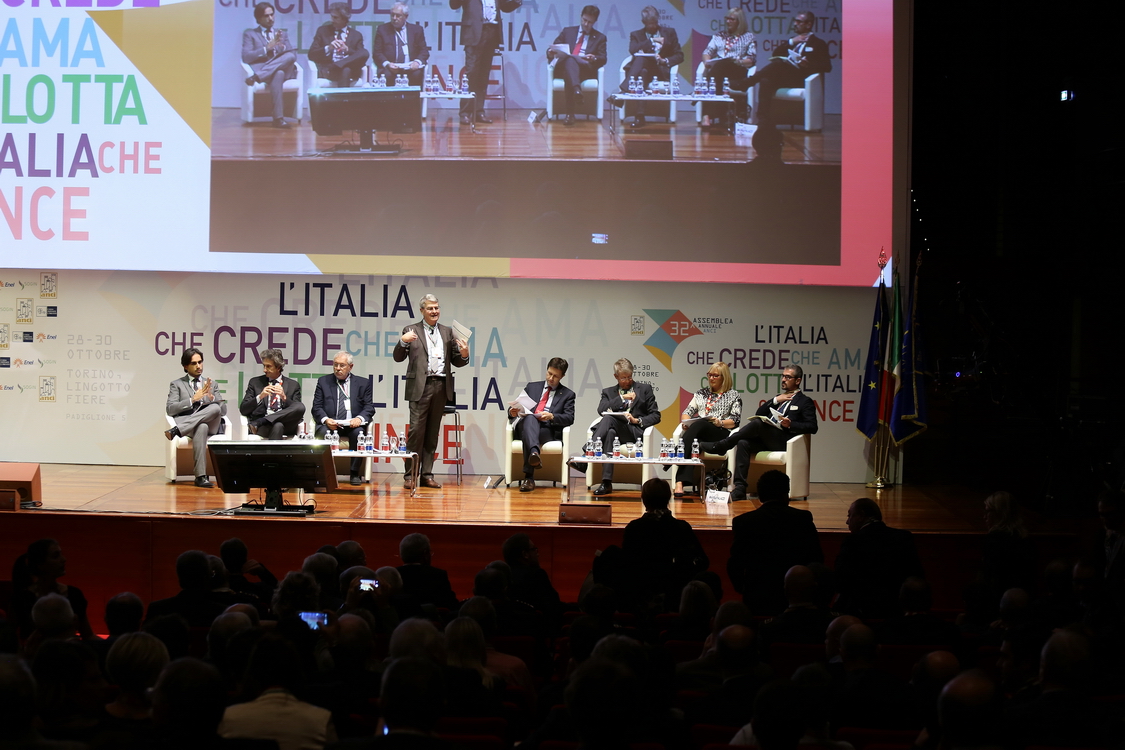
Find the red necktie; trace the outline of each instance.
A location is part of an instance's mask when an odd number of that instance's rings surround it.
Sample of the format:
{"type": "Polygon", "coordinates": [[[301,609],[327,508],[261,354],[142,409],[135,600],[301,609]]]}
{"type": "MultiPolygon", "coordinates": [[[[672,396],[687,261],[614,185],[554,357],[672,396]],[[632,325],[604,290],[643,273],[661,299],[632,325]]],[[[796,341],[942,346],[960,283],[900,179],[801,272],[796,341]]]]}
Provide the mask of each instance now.
{"type": "Polygon", "coordinates": [[[584,33],[580,32],[573,50],[573,55],[577,55],[581,54],[584,37],[584,33]]]}
{"type": "Polygon", "coordinates": [[[547,401],[552,390],[548,387],[545,387],[543,394],[536,408],[535,413],[539,413],[543,412],[547,401]]]}

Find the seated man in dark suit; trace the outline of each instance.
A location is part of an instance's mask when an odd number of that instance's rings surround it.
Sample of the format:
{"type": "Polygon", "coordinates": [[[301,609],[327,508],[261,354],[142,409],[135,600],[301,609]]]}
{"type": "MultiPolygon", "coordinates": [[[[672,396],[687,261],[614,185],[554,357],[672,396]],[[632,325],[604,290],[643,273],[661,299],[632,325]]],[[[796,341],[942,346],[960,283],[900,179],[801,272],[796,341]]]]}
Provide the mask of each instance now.
{"type": "MultiPolygon", "coordinates": [[[[653,79],[669,81],[671,67],[684,63],[684,55],[674,27],[659,25],[659,11],[653,6],[649,5],[642,9],[641,14],[643,28],[630,33],[629,44],[629,51],[632,57],[620,87],[622,93],[628,93],[628,82],[635,77],[641,78],[646,90],[653,79]]],[[[638,127],[645,124],[644,109],[644,102],[638,102],[633,125],[638,127]]]]}
{"type": "Polygon", "coordinates": [[[191,627],[210,627],[214,619],[224,611],[229,604],[214,597],[211,590],[212,584],[212,574],[206,553],[198,550],[190,550],[179,554],[176,563],[176,572],[181,591],[173,597],[150,602],[144,622],[149,623],[162,616],[173,614],[182,616],[191,627]]]}
{"type": "Polygon", "coordinates": [[[770,62],[747,78],[747,88],[759,84],[758,121],[761,126],[773,127],[772,104],[778,88],[798,88],[804,86],[805,78],[816,73],[826,73],[832,71],[832,66],[827,43],[811,33],[816,24],[816,16],[808,11],[799,12],[793,22],[796,34],[773,48],[770,62]]]}
{"type": "Polygon", "coordinates": [[[861,498],[852,503],[848,510],[847,523],[850,533],[843,541],[834,566],[839,594],[836,607],[842,612],[865,618],[885,619],[897,614],[899,591],[904,581],[912,575],[925,578],[914,541],[910,531],[890,528],[882,520],[881,510],[876,502],[868,498],[861,498]]]}
{"type": "MultiPolygon", "coordinates": [[[[660,422],[661,416],[651,385],[633,382],[633,366],[629,359],[622,358],[614,363],[614,374],[617,384],[603,389],[597,413],[603,415],[594,430],[593,439],[601,438],[604,447],[609,448],[616,436],[622,443],[633,442],[642,437],[645,429],[660,422]],[[604,416],[606,412],[624,413],[624,416],[604,416]]],[[[613,464],[603,464],[601,485],[594,490],[594,495],[607,495],[612,492],[613,464]]]]}
{"type": "Polygon", "coordinates": [[[752,455],[762,451],[785,451],[788,440],[795,435],[817,433],[818,427],[815,402],[799,390],[804,371],[798,365],[784,367],[781,379],[782,393],[763,403],[755,413],[756,418],[748,419],[742,427],[721,440],[713,443],[701,443],[701,449],[709,453],[724,454],[732,448],[736,448],[736,463],[730,500],[746,500],[746,481],[752,455]],[[775,410],[782,415],[776,425],[768,421],[775,410]]]}
{"type": "Polygon", "coordinates": [[[424,32],[422,25],[408,22],[409,8],[405,3],[395,2],[390,9],[391,21],[378,27],[373,41],[372,60],[378,67],[378,72],[385,74],[390,84],[397,75],[406,74],[411,86],[423,86],[425,74],[425,66],[429,58],[429,48],[426,43],[424,32]]]}
{"type": "Polygon", "coordinates": [[[316,65],[316,77],[327,79],[336,87],[351,87],[362,75],[363,69],[369,57],[368,51],[364,48],[362,35],[357,31],[349,27],[351,11],[348,3],[336,2],[328,6],[331,22],[318,28],[309,47],[308,53],[310,61],[316,65]]]}
{"type": "Polygon", "coordinates": [[[286,361],[279,349],[266,349],[260,355],[264,374],[250,379],[240,407],[240,413],[248,419],[248,428],[251,434],[257,434],[265,439],[276,440],[296,434],[305,412],[305,407],[301,400],[300,382],[291,378],[285,378],[282,374],[286,361]]]}
{"type": "MultiPolygon", "coordinates": [[[[354,365],[354,358],[348,352],[340,352],[333,358],[333,374],[323,376],[318,379],[312,407],[312,415],[316,423],[315,434],[319,439],[331,430],[337,431],[341,438],[348,440],[349,450],[356,450],[358,439],[370,423],[375,411],[370,380],[350,375],[354,365]]],[[[361,474],[363,458],[355,457],[351,459],[350,474],[351,485],[359,485],[364,481],[361,474]]]]}
{"type": "Polygon", "coordinates": [[[734,538],[728,563],[728,574],[735,589],[743,594],[743,600],[755,615],[777,614],[786,607],[784,580],[787,571],[794,566],[823,561],[823,555],[811,512],[788,507],[789,478],[780,471],[772,470],[762,474],[757,489],[762,506],[756,510],[739,515],[731,522],[734,538]]]}
{"type": "MultiPolygon", "coordinates": [[[[581,11],[581,26],[564,27],[555,40],[553,45],[562,45],[569,51],[565,54],[549,46],[547,53],[548,61],[561,57],[555,66],[554,77],[564,79],[564,96],[565,126],[574,125],[574,105],[585,100],[579,84],[584,80],[597,77],[597,70],[606,64],[606,36],[593,28],[600,14],[599,7],[587,4],[581,11]]],[[[552,92],[548,90],[548,96],[553,96],[552,92]]]]}
{"type": "Polygon", "coordinates": [[[452,610],[457,608],[457,599],[451,587],[447,571],[431,566],[432,552],[429,538],[421,533],[413,533],[404,537],[400,543],[400,558],[404,564],[397,568],[403,583],[404,592],[423,604],[431,604],[437,607],[452,610]]]}
{"type": "Polygon", "coordinates": [[[785,574],[784,585],[788,606],[783,612],[762,624],[759,629],[759,637],[763,656],[768,657],[770,646],[775,643],[821,644],[825,642],[828,627],[835,617],[835,613],[817,604],[819,593],[816,578],[812,570],[805,566],[794,566],[785,574]]]}
{"type": "Polygon", "coordinates": [[[510,419],[515,420],[514,435],[521,439],[524,462],[523,470],[525,477],[520,484],[520,492],[529,492],[535,489],[534,472],[541,465],[540,447],[543,443],[562,439],[563,429],[574,422],[575,393],[560,383],[568,368],[568,361],[556,356],[549,361],[544,381],[527,383],[524,392],[538,403],[533,411],[526,410],[516,400],[510,403],[508,414],[510,419]]]}

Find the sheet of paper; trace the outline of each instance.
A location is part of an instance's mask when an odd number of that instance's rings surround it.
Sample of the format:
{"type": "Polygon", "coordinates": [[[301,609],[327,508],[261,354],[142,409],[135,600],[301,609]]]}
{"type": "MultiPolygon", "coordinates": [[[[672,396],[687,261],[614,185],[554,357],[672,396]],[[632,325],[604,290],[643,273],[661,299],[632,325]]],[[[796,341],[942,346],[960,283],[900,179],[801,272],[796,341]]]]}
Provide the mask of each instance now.
{"type": "Polygon", "coordinates": [[[470,340],[473,334],[472,329],[462,324],[456,320],[453,320],[449,326],[454,330],[456,337],[466,342],[470,340]]]}
{"type": "Polygon", "coordinates": [[[533,413],[538,403],[536,399],[531,398],[526,391],[522,391],[516,400],[517,404],[521,408],[520,416],[533,413]]]}

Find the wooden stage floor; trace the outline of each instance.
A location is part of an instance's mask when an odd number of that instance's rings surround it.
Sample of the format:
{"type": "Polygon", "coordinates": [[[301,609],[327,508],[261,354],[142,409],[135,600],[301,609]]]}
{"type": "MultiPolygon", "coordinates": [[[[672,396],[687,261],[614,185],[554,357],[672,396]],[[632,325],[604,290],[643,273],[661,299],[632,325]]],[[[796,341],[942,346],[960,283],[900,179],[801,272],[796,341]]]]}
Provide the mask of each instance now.
{"type": "MultiPolygon", "coordinates": [[[[696,125],[693,112],[680,112],[674,125],[654,117],[641,129],[624,128],[618,119],[618,136],[611,133],[608,110],[602,121],[579,118],[574,126],[569,128],[558,122],[528,123],[529,110],[508,109],[506,122],[498,109],[486,110],[493,123],[478,125],[476,133],[460,125],[456,109],[431,109],[419,132],[408,134],[377,134],[380,142],[402,144],[401,155],[375,158],[416,159],[616,160],[625,158],[623,139],[634,141],[672,141],[675,161],[745,162],[757,156],[748,137],[717,133],[696,125]]],[[[317,136],[307,119],[287,130],[274,129],[269,122],[244,124],[237,108],[213,108],[211,146],[212,160],[244,159],[296,160],[320,157],[347,138],[343,136],[317,136]]],[[[825,130],[817,134],[782,129],[784,144],[782,160],[790,164],[841,164],[841,116],[826,115],[825,130]]],[[[371,154],[353,158],[372,159],[371,154]]]]}
{"type": "MultiPolygon", "coordinates": [[[[315,520],[499,526],[558,526],[558,504],[566,499],[566,489],[542,481],[533,493],[519,493],[517,486],[484,488],[486,476],[466,476],[460,488],[452,476],[438,476],[444,487],[440,490],[420,489],[413,499],[402,487],[402,474],[375,473],[370,484],[352,487],[344,477],[337,493],[317,494],[315,520]]],[[[252,498],[245,495],[226,495],[218,489],[199,489],[189,482],[168,483],[159,467],[41,464],[43,511],[72,511],[113,514],[223,515],[252,498]]],[[[847,506],[857,497],[871,496],[881,504],[888,525],[926,533],[979,533],[985,531],[981,511],[984,494],[953,487],[898,487],[877,492],[859,484],[813,483],[809,499],[792,504],[811,511],[819,531],[845,531],[847,506]]],[[[729,530],[731,518],[760,506],[756,500],[748,500],[709,510],[697,499],[673,500],[673,514],[698,529],[729,530]]],[[[614,495],[594,499],[580,478],[574,481],[577,502],[611,502],[614,527],[622,527],[642,513],[636,485],[617,485],[614,495]]]]}

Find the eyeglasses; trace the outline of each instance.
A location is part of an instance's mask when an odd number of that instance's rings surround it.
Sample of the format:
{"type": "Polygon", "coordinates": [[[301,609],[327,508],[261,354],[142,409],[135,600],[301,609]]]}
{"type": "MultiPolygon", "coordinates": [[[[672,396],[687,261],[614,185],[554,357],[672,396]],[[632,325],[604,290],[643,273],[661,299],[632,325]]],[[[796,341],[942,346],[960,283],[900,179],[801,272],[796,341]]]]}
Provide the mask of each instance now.
{"type": "Polygon", "coordinates": [[[783,380],[792,380],[799,379],[798,376],[786,375],[782,375],[781,378],[783,380]]]}

